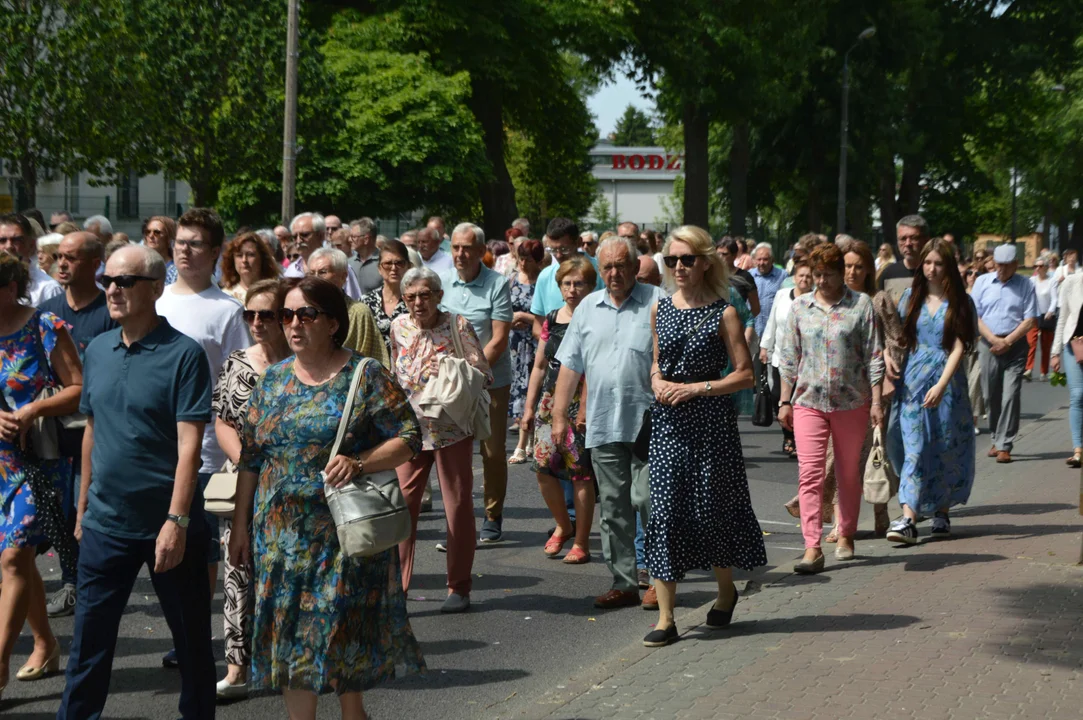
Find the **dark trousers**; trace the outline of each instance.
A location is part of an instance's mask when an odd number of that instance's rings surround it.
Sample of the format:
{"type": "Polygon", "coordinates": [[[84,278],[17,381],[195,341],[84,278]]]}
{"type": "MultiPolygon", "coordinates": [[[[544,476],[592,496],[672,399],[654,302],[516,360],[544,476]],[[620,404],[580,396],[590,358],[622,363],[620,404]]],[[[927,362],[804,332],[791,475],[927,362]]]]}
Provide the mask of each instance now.
{"type": "MultiPolygon", "coordinates": [[[[73,636],[66,672],[66,686],[56,720],[96,720],[100,718],[106,701],[121,618],[139,572],[145,563],[153,571],[156,540],[136,540],[112,537],[84,527],[78,569],[77,599],[73,636]]],[[[164,573],[151,573],[152,582],[176,646],[181,678],[180,715],[186,720],[212,720],[215,716],[215,666],[212,652],[210,600],[206,566],[208,537],[205,528],[189,528],[184,557],[178,566],[164,573]]]]}

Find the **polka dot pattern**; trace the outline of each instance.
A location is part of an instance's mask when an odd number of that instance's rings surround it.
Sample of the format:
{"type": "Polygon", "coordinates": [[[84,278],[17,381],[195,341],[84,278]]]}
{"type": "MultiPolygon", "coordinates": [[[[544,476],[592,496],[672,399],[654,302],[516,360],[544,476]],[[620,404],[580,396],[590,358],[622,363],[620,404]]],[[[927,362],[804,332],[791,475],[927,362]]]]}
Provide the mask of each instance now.
{"type": "MultiPolygon", "coordinates": [[[[735,409],[731,395],[698,397],[674,407],[652,404],[652,431],[649,454],[651,511],[646,536],[647,565],[653,578],[665,581],[681,581],[688,570],[712,567],[737,567],[749,570],[767,563],[762,533],[751,504],[735,409]]],[[[663,377],[676,382],[701,382],[722,377],[729,360],[714,318],[706,322],[689,338],[689,333],[708,314],[715,311],[719,320],[728,303],[721,299],[710,305],[693,309],[677,309],[669,298],[660,299],[656,321],[659,345],[659,367],[663,377]]]]}

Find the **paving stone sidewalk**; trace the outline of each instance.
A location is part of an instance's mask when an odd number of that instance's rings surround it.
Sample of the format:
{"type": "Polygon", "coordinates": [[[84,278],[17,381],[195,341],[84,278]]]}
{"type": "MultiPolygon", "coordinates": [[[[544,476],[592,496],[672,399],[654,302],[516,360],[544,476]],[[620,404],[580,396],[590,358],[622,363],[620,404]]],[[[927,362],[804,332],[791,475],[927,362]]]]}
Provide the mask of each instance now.
{"type": "MultiPolygon", "coordinates": [[[[567,719],[652,718],[904,719],[1039,718],[1050,720],[1083,718],[1083,568],[1080,561],[1079,472],[1065,467],[1066,409],[1062,408],[1027,426],[1015,448],[1013,465],[999,465],[980,454],[975,489],[969,505],[953,512],[953,538],[931,541],[924,522],[919,546],[899,549],[866,533],[858,541],[856,562],[835,562],[828,548],[828,569],[818,576],[796,577],[785,566],[767,575],[742,597],[729,630],[711,631],[703,627],[707,606],[676,617],[683,639],[671,647],[655,650],[629,646],[587,675],[545,694],[526,716],[567,719]]],[[[863,510],[863,529],[871,523],[871,512],[863,510]]]]}

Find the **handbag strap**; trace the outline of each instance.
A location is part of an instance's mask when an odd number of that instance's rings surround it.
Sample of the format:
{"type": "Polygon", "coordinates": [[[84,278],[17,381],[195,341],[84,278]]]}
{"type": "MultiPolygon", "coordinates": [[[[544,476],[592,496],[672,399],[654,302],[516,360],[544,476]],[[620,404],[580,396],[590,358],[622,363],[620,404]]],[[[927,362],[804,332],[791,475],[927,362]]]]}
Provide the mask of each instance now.
{"type": "Polygon", "coordinates": [[[346,398],[338,428],[336,438],[332,447],[330,457],[333,458],[338,455],[341,444],[345,436],[352,412],[355,398],[366,366],[374,359],[367,357],[362,357],[352,375],[349,393],[346,398]]]}
{"type": "Polygon", "coordinates": [[[41,338],[41,319],[42,315],[40,311],[35,310],[32,320],[34,327],[32,333],[35,343],[36,349],[45,369],[46,369],[50,386],[60,388],[61,384],[56,376],[51,364],[49,356],[45,350],[43,342],[41,338]]]}

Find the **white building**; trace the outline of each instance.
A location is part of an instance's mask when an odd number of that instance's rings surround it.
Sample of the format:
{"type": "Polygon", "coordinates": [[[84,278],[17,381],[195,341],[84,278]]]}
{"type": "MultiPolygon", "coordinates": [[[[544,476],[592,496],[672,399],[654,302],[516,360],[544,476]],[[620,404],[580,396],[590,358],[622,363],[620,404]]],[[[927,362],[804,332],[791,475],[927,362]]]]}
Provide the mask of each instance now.
{"type": "Polygon", "coordinates": [[[662,147],[618,147],[603,141],[590,150],[594,176],[600,192],[608,203],[610,215],[620,222],[630,221],[638,224],[641,228],[663,229],[667,212],[662,202],[672,196],[675,179],[683,174],[683,154],[669,153],[662,147]]]}
{"type": "MultiPolygon", "coordinates": [[[[153,215],[164,215],[176,218],[188,208],[191,190],[186,182],[168,179],[160,174],[139,177],[133,173],[126,178],[103,181],[83,173],[69,176],[45,171],[39,175],[35,205],[48,218],[52,212],[69,211],[80,225],[85,218],[94,215],[103,215],[109,218],[115,231],[127,233],[133,240],[138,240],[142,221],[153,215]]],[[[0,212],[8,212],[25,204],[18,201],[18,179],[9,175],[8,164],[0,159],[0,212]]]]}

